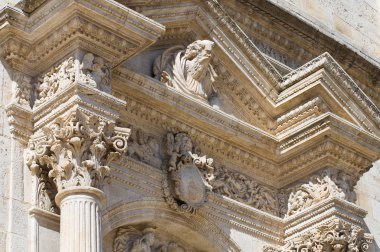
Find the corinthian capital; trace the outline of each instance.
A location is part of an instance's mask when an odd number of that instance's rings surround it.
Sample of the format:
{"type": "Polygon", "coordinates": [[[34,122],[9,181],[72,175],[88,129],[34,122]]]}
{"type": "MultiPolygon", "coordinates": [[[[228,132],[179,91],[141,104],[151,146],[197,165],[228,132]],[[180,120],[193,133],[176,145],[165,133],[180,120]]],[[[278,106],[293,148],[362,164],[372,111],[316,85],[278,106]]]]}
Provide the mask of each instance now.
{"type": "Polygon", "coordinates": [[[29,151],[27,157],[27,163],[33,174],[38,175],[41,170],[49,170],[49,177],[53,178],[59,192],[64,189],[76,186],[89,186],[97,188],[101,188],[105,180],[109,177],[110,171],[109,164],[120,157],[127,149],[127,141],[130,134],[130,129],[126,128],[117,127],[112,123],[108,123],[97,118],[93,117],[89,117],[81,113],[76,112],[62,118],[58,118],[50,127],[46,127],[31,141],[29,151]]]}

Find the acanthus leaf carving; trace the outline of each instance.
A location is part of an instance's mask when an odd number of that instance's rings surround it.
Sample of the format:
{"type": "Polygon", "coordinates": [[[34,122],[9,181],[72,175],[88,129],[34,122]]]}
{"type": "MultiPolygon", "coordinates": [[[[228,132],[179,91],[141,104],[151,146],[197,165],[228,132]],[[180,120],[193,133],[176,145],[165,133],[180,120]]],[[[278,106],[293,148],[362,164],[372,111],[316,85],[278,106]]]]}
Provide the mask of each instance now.
{"type": "Polygon", "coordinates": [[[368,250],[370,245],[373,241],[373,236],[364,232],[364,229],[341,220],[342,219],[335,219],[314,229],[302,235],[287,242],[283,250],[285,252],[319,252],[328,251],[351,252],[364,252],[368,250]]]}
{"type": "Polygon", "coordinates": [[[175,134],[171,133],[167,134],[166,141],[166,151],[169,158],[166,169],[164,167],[163,189],[165,198],[171,207],[177,210],[190,213],[196,213],[196,210],[207,201],[207,192],[212,190],[211,182],[214,178],[214,174],[213,159],[205,156],[201,156],[195,153],[192,141],[188,134],[182,132],[175,134]]]}
{"type": "Polygon", "coordinates": [[[164,51],[162,55],[155,60],[153,70],[155,77],[159,79],[167,85],[172,87],[195,98],[208,101],[207,100],[216,92],[212,84],[217,76],[210,62],[212,55],[212,50],[214,46],[214,42],[207,40],[198,40],[188,45],[185,49],[181,46],[174,46],[164,51]]]}
{"type": "Polygon", "coordinates": [[[212,181],[211,184],[214,192],[225,196],[251,206],[255,208],[272,214],[278,216],[279,214],[279,208],[278,203],[277,194],[276,190],[267,187],[262,185],[246,176],[240,173],[228,171],[225,167],[220,167],[215,170],[215,177],[212,181]]]}
{"type": "Polygon", "coordinates": [[[64,88],[77,81],[84,84],[108,93],[111,93],[111,70],[109,64],[105,62],[103,58],[96,56],[91,53],[86,53],[82,59],[80,65],[76,64],[74,57],[70,57],[57,66],[52,68],[38,79],[38,83],[36,84],[37,98],[34,105],[38,106],[50,98],[56,93],[64,88]]]}
{"type": "Polygon", "coordinates": [[[131,135],[129,139],[128,146],[128,155],[140,161],[150,165],[157,168],[161,168],[162,161],[160,153],[160,145],[158,140],[153,136],[144,133],[141,129],[131,130],[131,135]]]}
{"type": "Polygon", "coordinates": [[[318,174],[311,176],[307,183],[301,183],[292,188],[288,199],[287,216],[293,215],[325,199],[332,197],[336,197],[353,202],[355,199],[355,194],[352,189],[353,187],[353,179],[342,171],[332,170],[326,170],[318,174]]]}
{"type": "Polygon", "coordinates": [[[59,118],[51,125],[43,129],[42,137],[34,142],[32,146],[29,150],[29,158],[27,158],[27,163],[32,173],[38,176],[40,170],[45,169],[49,170],[49,177],[53,178],[59,192],[67,188],[75,186],[90,186],[101,189],[105,181],[109,177],[110,169],[109,164],[114,160],[119,158],[127,149],[127,142],[130,132],[128,128],[117,127],[113,124],[102,121],[94,117],[90,117],[78,112],[69,114],[66,118],[59,118]]]}

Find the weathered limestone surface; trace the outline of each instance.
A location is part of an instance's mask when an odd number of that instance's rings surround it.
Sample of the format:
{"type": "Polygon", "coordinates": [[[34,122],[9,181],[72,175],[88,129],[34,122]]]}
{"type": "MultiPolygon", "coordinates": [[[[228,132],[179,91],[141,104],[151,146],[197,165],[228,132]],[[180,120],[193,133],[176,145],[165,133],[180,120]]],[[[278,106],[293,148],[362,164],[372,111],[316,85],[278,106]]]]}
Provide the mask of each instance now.
{"type": "Polygon", "coordinates": [[[369,60],[380,63],[380,32],[379,28],[380,22],[380,2],[371,0],[357,0],[345,1],[341,0],[335,1],[315,0],[311,1],[295,0],[271,0],[269,1],[283,8],[297,17],[313,26],[317,27],[320,31],[336,39],[342,43],[351,47],[357,52],[369,60]]]}
{"type": "MultiPolygon", "coordinates": [[[[0,11],[0,116],[0,166],[0,252],[26,251],[95,252],[215,252],[219,251],[312,252],[378,252],[380,241],[379,188],[380,182],[380,94],[377,90],[378,68],[364,57],[357,56],[353,48],[333,49],[347,33],[364,32],[361,28],[351,31],[353,20],[339,12],[337,16],[349,24],[335,23],[325,34],[337,29],[337,44],[314,28],[331,19],[327,16],[312,27],[298,21],[266,1],[166,0],[151,1],[53,0],[23,0],[16,3],[10,0],[0,11]]],[[[294,15],[315,15],[323,4],[316,1],[307,5],[309,14],[296,11],[294,15]]],[[[282,7],[286,2],[276,1],[282,7]]],[[[363,50],[371,50],[364,44],[363,50]]]]}

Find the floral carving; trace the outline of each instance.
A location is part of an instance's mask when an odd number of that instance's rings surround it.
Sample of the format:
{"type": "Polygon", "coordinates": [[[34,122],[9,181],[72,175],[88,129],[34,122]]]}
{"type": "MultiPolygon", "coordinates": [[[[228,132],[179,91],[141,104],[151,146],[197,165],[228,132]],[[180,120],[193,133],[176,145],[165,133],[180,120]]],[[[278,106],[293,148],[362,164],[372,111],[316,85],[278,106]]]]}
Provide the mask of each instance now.
{"type": "Polygon", "coordinates": [[[242,174],[237,172],[232,172],[223,167],[215,169],[215,179],[211,181],[211,184],[214,192],[228,197],[251,206],[258,209],[275,215],[279,214],[277,197],[276,196],[276,191],[268,188],[262,185],[242,174]]]}
{"type": "Polygon", "coordinates": [[[299,212],[306,208],[311,206],[323,200],[334,196],[343,199],[353,202],[355,199],[355,194],[352,189],[353,185],[351,177],[341,171],[333,171],[325,170],[321,174],[313,175],[310,179],[308,183],[302,183],[293,188],[290,194],[288,201],[288,206],[287,215],[289,216],[299,212]]]}
{"type": "Polygon", "coordinates": [[[132,130],[131,136],[128,143],[128,155],[140,161],[160,169],[162,162],[160,155],[160,146],[158,140],[154,137],[146,134],[139,129],[135,130],[132,130]]]}
{"type": "Polygon", "coordinates": [[[53,178],[57,186],[58,191],[75,186],[90,186],[98,188],[102,187],[104,180],[108,178],[110,171],[109,164],[114,160],[119,158],[121,154],[125,152],[127,148],[127,140],[129,136],[130,129],[117,127],[112,124],[101,121],[93,117],[88,117],[79,113],[73,113],[65,118],[60,118],[49,127],[44,128],[42,138],[34,143],[34,147],[29,149],[29,157],[26,162],[33,174],[38,175],[41,170],[45,169],[49,170],[49,177],[53,178]]]}
{"type": "Polygon", "coordinates": [[[213,171],[214,173],[213,159],[205,156],[200,156],[194,152],[193,144],[189,136],[185,133],[179,133],[175,134],[169,133],[166,139],[166,149],[169,159],[166,170],[164,172],[163,186],[165,199],[174,209],[186,212],[195,213],[197,208],[203,205],[207,198],[207,192],[212,190],[210,183],[214,178],[213,171]]]}
{"type": "Polygon", "coordinates": [[[111,71],[109,65],[104,62],[103,58],[95,56],[91,53],[87,53],[83,57],[81,65],[81,70],[82,72],[80,76],[80,80],[102,91],[110,93],[111,91],[111,83],[110,85],[111,77],[111,71]]]}
{"type": "Polygon", "coordinates": [[[53,212],[59,214],[59,209],[55,202],[55,197],[57,193],[57,188],[52,178],[48,176],[49,171],[46,166],[40,167],[37,163],[37,155],[34,143],[31,143],[28,150],[26,154],[26,163],[32,171],[32,175],[35,175],[37,178],[37,180],[36,203],[38,207],[47,211],[53,212]]]}
{"type": "Polygon", "coordinates": [[[111,92],[111,87],[110,82],[111,78],[110,69],[101,57],[97,57],[90,53],[86,53],[83,58],[80,66],[76,65],[73,57],[70,57],[57,66],[52,68],[49,72],[40,77],[36,86],[37,98],[34,104],[37,106],[49,99],[51,97],[60,90],[78,80],[83,83],[105,92],[111,92]],[[77,71],[80,75],[76,74],[77,71]]]}
{"type": "Polygon", "coordinates": [[[52,96],[59,90],[75,81],[75,70],[74,59],[75,58],[71,57],[66,60],[62,62],[59,66],[53,68],[47,73],[40,78],[37,84],[36,90],[37,92],[37,98],[34,105],[38,106],[52,96]]]}
{"type": "Polygon", "coordinates": [[[350,224],[338,219],[334,219],[334,220],[310,231],[300,237],[294,239],[286,244],[283,251],[286,252],[321,252],[326,251],[349,252],[364,252],[368,250],[370,245],[373,241],[373,236],[367,233],[364,233],[364,229],[350,224]]]}
{"type": "Polygon", "coordinates": [[[15,90],[13,94],[13,100],[17,103],[21,105],[26,105],[24,106],[30,107],[31,105],[31,96],[32,92],[31,79],[30,77],[24,74],[19,72],[15,72],[13,76],[13,81],[15,85],[15,90]]]}
{"type": "Polygon", "coordinates": [[[114,252],[123,252],[127,251],[132,252],[159,252],[163,251],[172,252],[187,252],[188,250],[181,246],[177,243],[173,241],[168,241],[164,239],[157,238],[155,233],[155,229],[150,227],[146,228],[141,231],[133,226],[126,226],[118,229],[113,245],[114,247],[114,252]]]}
{"type": "Polygon", "coordinates": [[[204,100],[208,100],[214,92],[212,84],[215,80],[216,74],[210,63],[212,50],[214,46],[214,42],[207,40],[198,40],[188,45],[185,49],[181,46],[174,46],[164,51],[162,55],[155,60],[153,70],[155,77],[159,79],[167,85],[172,87],[196,98],[204,100]]]}

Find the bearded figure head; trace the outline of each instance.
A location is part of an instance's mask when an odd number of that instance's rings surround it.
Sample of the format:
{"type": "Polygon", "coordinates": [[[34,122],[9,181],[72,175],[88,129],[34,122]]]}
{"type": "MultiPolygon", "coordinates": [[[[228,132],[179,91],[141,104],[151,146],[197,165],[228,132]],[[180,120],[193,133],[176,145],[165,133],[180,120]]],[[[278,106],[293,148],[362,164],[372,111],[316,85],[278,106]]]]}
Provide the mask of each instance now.
{"type": "Polygon", "coordinates": [[[156,77],[167,85],[193,97],[198,99],[207,100],[215,91],[212,85],[216,77],[216,75],[210,63],[212,56],[212,51],[214,46],[214,42],[207,40],[198,40],[185,47],[187,48],[176,46],[168,49],[159,57],[155,61],[153,70],[156,77]]]}

